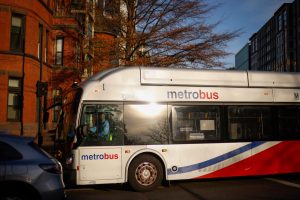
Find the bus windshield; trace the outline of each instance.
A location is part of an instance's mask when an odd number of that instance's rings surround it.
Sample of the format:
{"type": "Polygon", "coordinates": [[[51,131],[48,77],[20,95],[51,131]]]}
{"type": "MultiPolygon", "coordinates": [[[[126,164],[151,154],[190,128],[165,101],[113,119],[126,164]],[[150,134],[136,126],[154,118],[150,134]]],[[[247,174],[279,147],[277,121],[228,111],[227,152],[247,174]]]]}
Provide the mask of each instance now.
{"type": "Polygon", "coordinates": [[[84,146],[103,145],[124,145],[124,131],[123,126],[124,128],[123,119],[123,106],[118,104],[109,104],[105,105],[99,104],[86,104],[83,106],[83,110],[81,114],[80,127],[86,127],[86,132],[85,137],[81,139],[79,136],[77,139],[79,144],[84,146]]]}

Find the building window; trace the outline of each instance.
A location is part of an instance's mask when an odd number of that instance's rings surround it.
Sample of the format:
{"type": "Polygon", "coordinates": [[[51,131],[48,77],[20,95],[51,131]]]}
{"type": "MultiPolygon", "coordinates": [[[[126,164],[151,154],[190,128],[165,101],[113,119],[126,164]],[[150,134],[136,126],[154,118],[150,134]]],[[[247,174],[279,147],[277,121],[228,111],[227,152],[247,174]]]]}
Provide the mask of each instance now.
{"type": "Polygon", "coordinates": [[[8,87],[8,101],[7,112],[7,116],[8,120],[10,120],[19,121],[20,119],[21,99],[21,79],[13,78],[9,78],[8,87]]]}
{"type": "Polygon", "coordinates": [[[59,37],[57,38],[56,39],[56,48],[55,63],[57,65],[63,65],[63,47],[64,39],[63,37],[59,37]]]}
{"type": "Polygon", "coordinates": [[[48,63],[48,53],[49,39],[49,30],[46,30],[46,37],[45,52],[45,62],[48,63]]]}
{"type": "Polygon", "coordinates": [[[87,29],[88,27],[87,33],[89,37],[92,37],[93,36],[93,32],[92,19],[91,17],[88,17],[88,23],[89,21],[88,25],[87,29]]]}
{"type": "Polygon", "coordinates": [[[55,16],[64,16],[65,12],[64,14],[65,10],[65,1],[63,0],[55,0],[54,3],[54,12],[55,16]]]}
{"type": "Polygon", "coordinates": [[[283,14],[283,26],[286,27],[287,25],[287,11],[285,10],[283,14]]]}
{"type": "Polygon", "coordinates": [[[280,15],[278,17],[278,31],[281,31],[283,27],[283,17],[284,16],[280,15]]]}
{"type": "Polygon", "coordinates": [[[98,0],[96,3],[97,7],[101,10],[102,10],[104,16],[109,16],[107,17],[111,16],[116,15],[118,11],[119,5],[118,1],[112,0],[98,0]]]}
{"type": "Polygon", "coordinates": [[[54,93],[53,102],[54,100],[54,105],[57,105],[54,107],[53,120],[54,122],[58,122],[59,117],[61,113],[61,105],[60,107],[59,103],[62,103],[62,89],[60,88],[58,88],[53,91],[54,93]]]}
{"type": "Polygon", "coordinates": [[[11,25],[11,36],[10,47],[11,51],[22,52],[24,52],[24,45],[25,27],[25,16],[17,14],[12,14],[11,25]]]}

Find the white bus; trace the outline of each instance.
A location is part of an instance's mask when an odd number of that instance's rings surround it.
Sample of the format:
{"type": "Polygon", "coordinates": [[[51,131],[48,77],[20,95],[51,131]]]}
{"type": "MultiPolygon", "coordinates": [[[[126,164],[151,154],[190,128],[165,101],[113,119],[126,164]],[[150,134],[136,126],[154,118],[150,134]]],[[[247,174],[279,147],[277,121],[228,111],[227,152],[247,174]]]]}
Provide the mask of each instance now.
{"type": "Polygon", "coordinates": [[[300,73],[281,73],[246,71],[228,71],[135,67],[115,68],[97,74],[71,90],[65,97],[65,101],[63,106],[64,116],[62,133],[72,145],[72,160],[68,160],[69,165],[71,161],[77,185],[123,183],[128,182],[136,191],[149,191],[160,185],[163,180],[197,179],[204,178],[226,177],[292,173],[300,172],[300,73]]]}

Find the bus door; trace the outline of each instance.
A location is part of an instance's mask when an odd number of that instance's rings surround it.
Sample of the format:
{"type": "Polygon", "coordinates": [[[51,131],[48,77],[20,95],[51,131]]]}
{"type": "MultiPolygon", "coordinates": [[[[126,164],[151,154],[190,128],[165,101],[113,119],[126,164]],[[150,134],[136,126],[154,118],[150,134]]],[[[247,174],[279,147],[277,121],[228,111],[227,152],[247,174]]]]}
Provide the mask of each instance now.
{"type": "Polygon", "coordinates": [[[109,183],[109,180],[122,179],[122,146],[124,143],[124,135],[123,112],[123,105],[119,104],[95,104],[84,104],[81,115],[80,123],[80,127],[82,127],[84,135],[80,139],[77,155],[79,168],[77,171],[80,181],[95,181],[101,183],[109,183]]]}

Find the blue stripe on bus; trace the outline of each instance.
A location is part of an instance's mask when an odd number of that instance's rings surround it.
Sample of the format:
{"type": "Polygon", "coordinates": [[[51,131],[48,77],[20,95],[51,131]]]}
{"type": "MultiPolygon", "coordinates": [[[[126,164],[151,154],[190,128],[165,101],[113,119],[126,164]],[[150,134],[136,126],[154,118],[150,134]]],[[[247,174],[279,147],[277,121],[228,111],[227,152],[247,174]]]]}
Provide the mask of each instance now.
{"type": "Polygon", "coordinates": [[[172,169],[168,169],[167,171],[168,175],[185,173],[201,169],[218,163],[233,157],[237,155],[245,152],[252,149],[265,143],[266,142],[260,141],[256,141],[258,142],[253,142],[246,145],[237,149],[224,154],[214,158],[210,159],[206,161],[188,166],[178,168],[177,171],[172,171],[172,169]]]}

